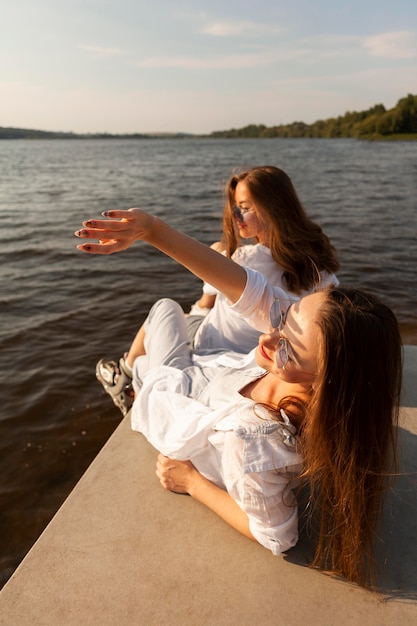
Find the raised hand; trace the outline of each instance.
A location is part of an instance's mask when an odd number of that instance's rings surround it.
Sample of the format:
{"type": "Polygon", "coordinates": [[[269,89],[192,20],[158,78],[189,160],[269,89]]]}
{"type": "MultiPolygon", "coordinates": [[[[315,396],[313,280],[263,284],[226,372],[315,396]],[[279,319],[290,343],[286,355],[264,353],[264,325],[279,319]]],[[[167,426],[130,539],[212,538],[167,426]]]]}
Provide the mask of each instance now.
{"type": "Polygon", "coordinates": [[[99,243],[91,242],[81,244],[77,247],[84,252],[92,254],[110,254],[125,250],[138,240],[143,240],[177,261],[201,279],[213,285],[220,291],[232,302],[237,302],[245,287],[247,275],[245,269],[231,260],[202,243],[172,228],[161,219],[151,215],[138,208],[133,208],[128,210],[115,210],[107,211],[102,214],[106,219],[89,219],[83,223],[83,228],[75,232],[76,236],[85,239],[96,239],[99,243]]]}
{"type": "Polygon", "coordinates": [[[152,230],[156,225],[159,219],[137,208],[133,208],[128,210],[114,210],[103,212],[102,215],[108,219],[91,219],[83,222],[83,228],[75,232],[75,236],[86,239],[95,239],[99,241],[98,243],[84,243],[76,246],[81,250],[87,253],[100,254],[110,254],[124,250],[128,248],[138,240],[145,240],[152,235],[152,230]]]}

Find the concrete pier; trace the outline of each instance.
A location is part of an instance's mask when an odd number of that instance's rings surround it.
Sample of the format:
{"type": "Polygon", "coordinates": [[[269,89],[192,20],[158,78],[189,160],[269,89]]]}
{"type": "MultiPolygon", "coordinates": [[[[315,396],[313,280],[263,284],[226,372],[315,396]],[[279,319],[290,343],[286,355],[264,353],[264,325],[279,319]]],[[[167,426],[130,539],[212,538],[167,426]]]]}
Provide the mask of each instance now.
{"type": "Polygon", "coordinates": [[[208,625],[326,625],[409,626],[417,624],[417,346],[405,346],[405,386],[402,403],[400,436],[401,474],[387,499],[378,548],[380,594],[375,594],[310,569],[307,565],[310,552],[308,540],[302,532],[299,544],[285,555],[275,557],[267,550],[237,533],[209,510],[191,498],[164,491],[155,475],[156,452],[141,435],[131,432],[128,416],[124,419],[16,571],[0,593],[0,624],[5,626],[208,625]]]}

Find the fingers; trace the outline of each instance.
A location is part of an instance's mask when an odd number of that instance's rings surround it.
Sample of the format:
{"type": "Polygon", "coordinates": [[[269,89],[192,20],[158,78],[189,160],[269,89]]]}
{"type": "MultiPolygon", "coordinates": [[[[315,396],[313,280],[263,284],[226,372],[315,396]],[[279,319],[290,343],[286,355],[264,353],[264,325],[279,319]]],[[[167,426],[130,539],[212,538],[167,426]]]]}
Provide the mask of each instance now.
{"type": "Polygon", "coordinates": [[[167,490],[173,490],[175,486],[174,482],[169,474],[169,470],[171,469],[171,460],[163,455],[159,454],[157,459],[156,470],[156,474],[163,488],[167,490]]]}
{"type": "Polygon", "coordinates": [[[159,476],[157,472],[157,475],[161,485],[165,490],[174,491],[175,489],[175,484],[170,477],[159,476]]]}
{"type": "Polygon", "coordinates": [[[125,219],[119,220],[113,219],[105,220],[95,219],[91,219],[83,222],[83,226],[88,229],[91,229],[95,231],[99,230],[103,230],[103,232],[113,232],[117,233],[122,232],[128,229],[130,224],[131,220],[125,219]]]}
{"type": "Polygon", "coordinates": [[[111,254],[122,250],[129,246],[120,240],[110,235],[109,232],[101,229],[93,230],[87,229],[83,229],[74,233],[76,237],[88,239],[99,239],[99,243],[90,243],[90,242],[78,245],[77,248],[84,252],[92,254],[111,254]]]}
{"type": "Polygon", "coordinates": [[[132,213],[128,211],[110,211],[102,213],[103,215],[120,219],[106,219],[108,220],[92,219],[82,222],[84,228],[75,232],[75,236],[82,238],[90,238],[106,241],[110,241],[118,239],[124,232],[130,233],[129,224],[133,217],[132,213]]]}
{"type": "Polygon", "coordinates": [[[99,242],[80,244],[77,248],[84,252],[94,254],[110,254],[128,249],[138,239],[143,239],[145,231],[142,226],[147,223],[152,223],[152,219],[140,209],[130,209],[128,210],[116,210],[106,211],[101,214],[105,217],[110,219],[90,219],[83,222],[83,228],[74,233],[79,238],[100,240],[99,242]]]}
{"type": "Polygon", "coordinates": [[[188,478],[189,466],[193,466],[187,461],[179,461],[171,459],[159,453],[156,466],[156,474],[159,479],[161,484],[164,489],[172,491],[176,493],[188,493],[188,478]]]}
{"type": "Polygon", "coordinates": [[[73,233],[78,237],[83,238],[94,239],[107,240],[116,239],[114,232],[107,229],[91,228],[84,228],[73,233]]]}
{"type": "Polygon", "coordinates": [[[120,242],[111,241],[102,241],[97,244],[88,243],[82,244],[77,246],[78,249],[84,252],[92,254],[101,254],[106,255],[121,251],[120,242]]]}
{"type": "Polygon", "coordinates": [[[133,219],[132,212],[138,211],[138,209],[134,208],[132,208],[128,210],[111,210],[102,212],[102,215],[111,219],[133,219]]]}
{"type": "MultiPolygon", "coordinates": [[[[75,232],[75,236],[85,239],[98,239],[100,243],[87,243],[76,246],[78,249],[84,252],[94,254],[110,254],[121,251],[129,247],[131,243],[131,236],[126,227],[128,221],[102,220],[88,220],[83,223],[84,228],[75,232]]],[[[116,213],[129,213],[126,211],[116,211],[116,213]]]]}
{"type": "Polygon", "coordinates": [[[174,467],[174,463],[172,460],[160,453],[159,454],[157,458],[157,466],[158,470],[162,473],[168,471],[174,467]]]}
{"type": "Polygon", "coordinates": [[[83,228],[75,232],[76,237],[99,240],[99,243],[88,243],[77,246],[81,251],[93,254],[109,254],[126,250],[138,240],[146,240],[147,235],[152,231],[152,226],[158,221],[154,217],[137,208],[133,208],[128,210],[116,210],[106,211],[101,214],[105,217],[110,219],[89,219],[83,223],[83,228]]]}
{"type": "Polygon", "coordinates": [[[157,476],[160,482],[160,483],[164,489],[171,490],[174,488],[174,484],[168,473],[161,472],[157,467],[156,473],[156,477],[157,476]]]}
{"type": "Polygon", "coordinates": [[[135,215],[142,215],[145,213],[141,209],[137,208],[131,208],[127,210],[110,210],[102,212],[102,215],[112,220],[116,219],[117,220],[127,221],[135,219],[135,215]]]}

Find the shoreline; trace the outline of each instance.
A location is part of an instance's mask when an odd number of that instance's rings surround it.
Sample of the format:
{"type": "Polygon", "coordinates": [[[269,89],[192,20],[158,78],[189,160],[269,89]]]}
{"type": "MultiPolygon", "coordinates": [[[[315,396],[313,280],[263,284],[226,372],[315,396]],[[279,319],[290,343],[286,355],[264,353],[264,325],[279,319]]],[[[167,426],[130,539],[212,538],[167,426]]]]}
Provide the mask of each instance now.
{"type": "Polygon", "coordinates": [[[283,137],[266,137],[258,136],[254,137],[244,136],[235,136],[225,135],[219,136],[182,133],[151,133],[147,134],[135,133],[122,135],[101,133],[93,134],[77,134],[68,132],[42,131],[29,131],[26,133],[19,134],[15,136],[7,136],[0,134],[0,141],[37,140],[72,140],[76,141],[89,140],[101,141],[102,140],[124,140],[128,141],[137,140],[149,140],[168,139],[181,140],[188,139],[197,140],[201,139],[220,140],[233,140],[237,139],[246,140],[269,140],[273,139],[292,140],[324,140],[328,141],[337,140],[368,141],[406,141],[408,142],[417,141],[417,133],[410,133],[386,135],[373,134],[356,137],[349,136],[331,137],[312,137],[305,136],[283,137]]]}

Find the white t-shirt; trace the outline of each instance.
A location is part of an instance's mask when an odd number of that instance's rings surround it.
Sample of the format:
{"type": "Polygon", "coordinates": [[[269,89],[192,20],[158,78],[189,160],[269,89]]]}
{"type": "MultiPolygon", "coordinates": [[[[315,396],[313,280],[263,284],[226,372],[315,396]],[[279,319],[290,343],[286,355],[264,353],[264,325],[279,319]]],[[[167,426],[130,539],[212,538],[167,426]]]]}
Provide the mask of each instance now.
{"type": "MultiPolygon", "coordinates": [[[[242,353],[246,353],[253,349],[258,343],[260,332],[251,327],[240,314],[230,307],[226,298],[211,286],[206,284],[203,289],[204,292],[212,295],[217,294],[214,306],[206,316],[197,330],[195,335],[193,348],[197,351],[212,350],[230,350],[242,353]]],[[[270,284],[283,289],[296,300],[310,292],[306,291],[301,294],[291,294],[283,281],[283,271],[273,259],[269,248],[261,244],[240,246],[233,254],[232,259],[240,265],[257,271],[264,275],[270,284]]],[[[322,271],[322,281],[312,291],[330,284],[338,285],[339,281],[335,276],[322,271]]]]}

